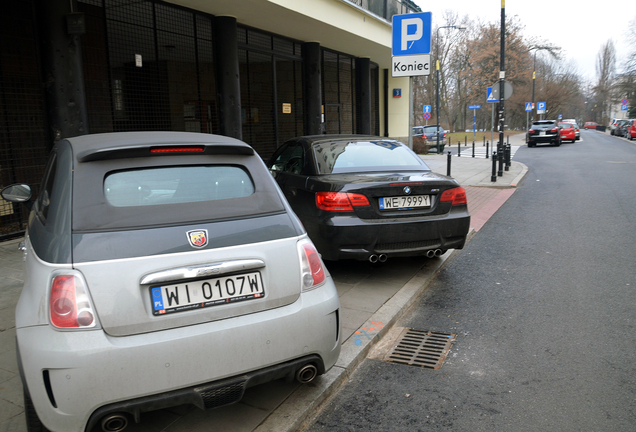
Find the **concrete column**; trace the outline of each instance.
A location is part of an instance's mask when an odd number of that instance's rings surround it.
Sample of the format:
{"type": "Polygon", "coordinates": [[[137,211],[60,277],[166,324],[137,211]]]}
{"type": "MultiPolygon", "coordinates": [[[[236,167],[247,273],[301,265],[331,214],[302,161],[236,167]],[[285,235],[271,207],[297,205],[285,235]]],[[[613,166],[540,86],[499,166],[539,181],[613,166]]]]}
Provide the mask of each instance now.
{"type": "Polygon", "coordinates": [[[237,20],[233,17],[216,17],[214,21],[214,36],[217,97],[220,128],[220,134],[242,140],[241,102],[237,31],[237,20]]]}
{"type": "Polygon", "coordinates": [[[356,82],[357,92],[356,103],[357,119],[356,132],[359,134],[372,134],[371,125],[372,108],[371,93],[371,79],[370,58],[356,58],[356,82]]]}
{"type": "Polygon", "coordinates": [[[303,97],[304,103],[304,130],[305,135],[313,135],[322,133],[322,100],[321,77],[321,57],[320,44],[315,42],[309,42],[302,45],[304,83],[304,93],[303,97]]]}
{"type": "Polygon", "coordinates": [[[88,134],[88,122],[86,98],[80,36],[84,33],[84,15],[77,12],[77,5],[75,0],[37,0],[37,8],[42,54],[42,67],[47,106],[48,122],[53,141],[57,141],[64,138],[88,134]]]}

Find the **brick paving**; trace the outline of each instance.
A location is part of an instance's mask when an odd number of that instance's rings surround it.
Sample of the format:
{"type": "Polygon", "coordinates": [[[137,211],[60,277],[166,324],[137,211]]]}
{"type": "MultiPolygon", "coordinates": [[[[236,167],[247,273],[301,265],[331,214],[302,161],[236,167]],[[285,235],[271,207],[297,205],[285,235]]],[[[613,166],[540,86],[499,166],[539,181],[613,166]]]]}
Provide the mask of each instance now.
{"type": "Polygon", "coordinates": [[[471,226],[475,231],[479,231],[488,220],[516,190],[515,188],[506,188],[508,189],[469,186],[465,186],[468,202],[468,208],[471,215],[471,226]]]}

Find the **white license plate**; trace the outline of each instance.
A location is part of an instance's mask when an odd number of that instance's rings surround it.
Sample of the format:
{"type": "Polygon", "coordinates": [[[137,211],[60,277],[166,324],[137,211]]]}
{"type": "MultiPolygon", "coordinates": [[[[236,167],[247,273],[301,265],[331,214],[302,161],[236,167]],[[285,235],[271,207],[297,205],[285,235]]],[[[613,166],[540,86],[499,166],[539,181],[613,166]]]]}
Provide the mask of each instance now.
{"type": "Polygon", "coordinates": [[[265,295],[260,271],[244,274],[222,277],[211,279],[152,287],[150,291],[153,315],[159,315],[190,310],[261,298],[265,295]]]}
{"type": "Polygon", "coordinates": [[[546,135],[546,132],[544,131],[540,131],[539,134],[541,136],[546,135]]]}
{"type": "Polygon", "coordinates": [[[430,207],[430,195],[416,195],[414,196],[405,196],[387,197],[379,198],[379,206],[381,210],[407,209],[408,208],[423,208],[430,207]]]}

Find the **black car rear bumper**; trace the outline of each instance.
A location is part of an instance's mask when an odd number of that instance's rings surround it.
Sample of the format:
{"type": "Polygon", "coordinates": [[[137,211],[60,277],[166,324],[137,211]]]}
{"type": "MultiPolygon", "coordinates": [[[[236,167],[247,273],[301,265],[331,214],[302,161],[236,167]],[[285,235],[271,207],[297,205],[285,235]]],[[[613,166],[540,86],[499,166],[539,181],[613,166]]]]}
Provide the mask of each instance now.
{"type": "Polygon", "coordinates": [[[351,259],[360,260],[368,260],[371,256],[383,254],[387,257],[412,256],[426,255],[428,251],[440,249],[444,251],[451,249],[463,249],[470,226],[470,216],[466,210],[462,211],[453,210],[450,214],[441,216],[437,219],[418,220],[408,219],[392,219],[391,222],[363,220],[350,216],[340,216],[332,217],[327,224],[306,222],[306,229],[323,258],[327,260],[351,259]]]}
{"type": "Polygon", "coordinates": [[[551,134],[541,135],[535,134],[529,136],[528,141],[528,145],[531,146],[538,144],[553,144],[557,145],[560,144],[560,134],[551,134]]]}

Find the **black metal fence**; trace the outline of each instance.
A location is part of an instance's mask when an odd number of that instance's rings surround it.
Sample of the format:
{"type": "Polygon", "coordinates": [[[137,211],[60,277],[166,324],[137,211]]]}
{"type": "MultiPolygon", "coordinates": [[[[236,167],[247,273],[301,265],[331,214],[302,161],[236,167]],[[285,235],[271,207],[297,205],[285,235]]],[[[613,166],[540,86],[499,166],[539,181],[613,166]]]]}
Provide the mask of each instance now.
{"type": "MultiPolygon", "coordinates": [[[[37,39],[34,6],[33,0],[18,0],[3,3],[0,19],[0,93],[0,188],[16,182],[27,182],[36,188],[41,179],[49,150],[44,99],[37,55],[37,39]]],[[[27,214],[24,206],[10,203],[0,199],[0,240],[21,234],[24,230],[27,214]]]]}

